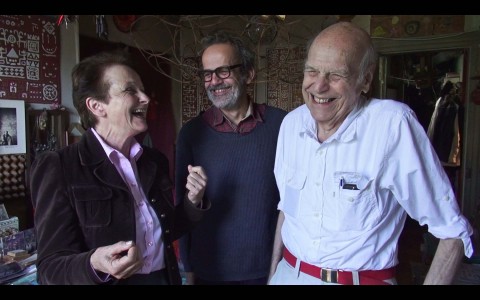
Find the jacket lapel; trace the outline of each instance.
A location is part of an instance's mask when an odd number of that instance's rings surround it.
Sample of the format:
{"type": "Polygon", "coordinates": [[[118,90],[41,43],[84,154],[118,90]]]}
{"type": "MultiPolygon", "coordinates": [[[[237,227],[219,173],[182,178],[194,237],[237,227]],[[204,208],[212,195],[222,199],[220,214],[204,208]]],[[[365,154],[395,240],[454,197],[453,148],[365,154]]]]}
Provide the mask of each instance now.
{"type": "Polygon", "coordinates": [[[81,139],[79,147],[79,153],[81,164],[93,169],[94,175],[102,182],[106,185],[124,190],[128,192],[128,188],[113,164],[109,160],[104,150],[99,142],[96,138],[91,129],[89,129],[81,139]],[[100,153],[103,155],[98,155],[100,153]]]}
{"type": "Polygon", "coordinates": [[[150,191],[155,179],[155,175],[157,172],[157,165],[153,162],[154,160],[148,158],[149,152],[145,151],[137,162],[137,168],[139,175],[142,187],[147,198],[149,198],[148,192],[150,191]]]}

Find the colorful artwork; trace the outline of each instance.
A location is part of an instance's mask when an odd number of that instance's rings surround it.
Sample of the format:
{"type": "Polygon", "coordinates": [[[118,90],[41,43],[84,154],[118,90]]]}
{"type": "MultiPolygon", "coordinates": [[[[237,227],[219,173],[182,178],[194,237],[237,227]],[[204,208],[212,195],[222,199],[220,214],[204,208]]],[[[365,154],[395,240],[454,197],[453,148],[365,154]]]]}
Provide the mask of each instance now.
{"type": "Polygon", "coordinates": [[[446,34],[459,33],[464,31],[464,27],[465,19],[463,15],[371,15],[370,32],[372,37],[397,38],[416,37],[446,34]]]}

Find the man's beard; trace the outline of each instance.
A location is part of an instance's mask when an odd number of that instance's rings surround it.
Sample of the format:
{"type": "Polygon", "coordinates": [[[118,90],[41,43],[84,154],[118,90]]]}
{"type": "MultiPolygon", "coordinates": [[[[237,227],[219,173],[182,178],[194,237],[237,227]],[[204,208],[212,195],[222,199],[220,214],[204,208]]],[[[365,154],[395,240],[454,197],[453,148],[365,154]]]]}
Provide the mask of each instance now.
{"type": "MultiPolygon", "coordinates": [[[[242,80],[236,85],[232,86],[228,93],[223,95],[217,96],[210,90],[207,90],[207,96],[214,106],[220,109],[230,109],[235,107],[238,103],[239,98],[246,89],[245,85],[242,80]]],[[[222,84],[215,87],[216,89],[221,88],[226,86],[222,84]]]]}

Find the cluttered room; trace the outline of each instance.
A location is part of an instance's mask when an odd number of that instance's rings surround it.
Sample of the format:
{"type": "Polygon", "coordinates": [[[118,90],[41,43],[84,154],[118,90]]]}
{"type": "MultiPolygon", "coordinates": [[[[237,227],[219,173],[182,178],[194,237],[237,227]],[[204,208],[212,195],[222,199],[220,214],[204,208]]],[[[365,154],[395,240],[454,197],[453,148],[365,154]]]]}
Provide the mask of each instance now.
{"type": "MultiPolygon", "coordinates": [[[[142,75],[145,94],[151,99],[144,117],[149,129],[135,137],[162,152],[168,160],[169,179],[174,182],[177,140],[181,127],[210,108],[209,95],[198,78],[201,62],[199,56],[199,39],[216,29],[224,29],[240,36],[255,50],[256,77],[246,90],[247,96],[290,113],[303,104],[302,87],[307,41],[317,32],[337,22],[351,22],[368,32],[378,53],[378,63],[372,85],[373,98],[398,100],[409,106],[428,135],[452,186],[459,208],[474,228],[475,247],[480,247],[480,135],[480,16],[468,15],[443,16],[405,15],[188,15],[0,15],[0,285],[38,285],[36,274],[37,244],[32,197],[30,168],[38,156],[45,152],[56,151],[81,141],[87,130],[73,104],[71,75],[73,67],[85,58],[104,50],[121,49],[129,53],[142,75]],[[448,109],[442,110],[445,101],[450,101],[448,109]]],[[[407,219],[400,241],[397,280],[400,285],[422,285],[439,241],[427,232],[427,228],[407,219]]],[[[465,285],[480,284],[480,257],[477,249],[471,259],[465,259],[453,284],[465,285]]],[[[221,70],[212,68],[210,76],[217,78],[221,70]]],[[[228,65],[226,78],[236,70],[228,65]]],[[[178,244],[174,243],[178,256],[178,244]]]]}

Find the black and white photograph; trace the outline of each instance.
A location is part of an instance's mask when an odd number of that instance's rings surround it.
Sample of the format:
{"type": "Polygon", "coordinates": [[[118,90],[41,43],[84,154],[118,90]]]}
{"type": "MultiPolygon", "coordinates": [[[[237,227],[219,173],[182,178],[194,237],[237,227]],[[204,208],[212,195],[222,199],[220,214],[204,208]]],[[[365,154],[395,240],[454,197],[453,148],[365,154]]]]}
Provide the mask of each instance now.
{"type": "Polygon", "coordinates": [[[5,154],[11,154],[26,153],[26,141],[25,118],[25,102],[21,100],[0,100],[0,155],[5,154]]]}

